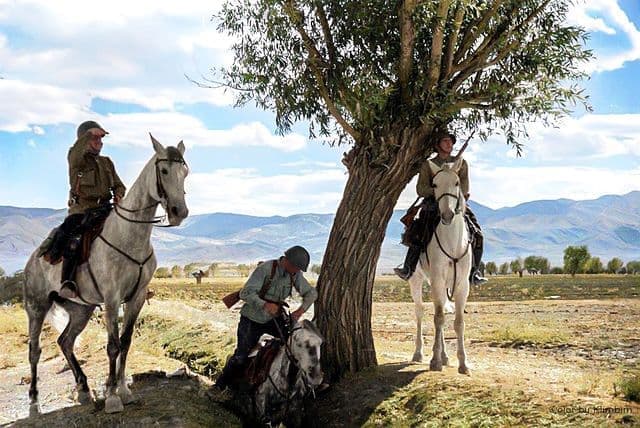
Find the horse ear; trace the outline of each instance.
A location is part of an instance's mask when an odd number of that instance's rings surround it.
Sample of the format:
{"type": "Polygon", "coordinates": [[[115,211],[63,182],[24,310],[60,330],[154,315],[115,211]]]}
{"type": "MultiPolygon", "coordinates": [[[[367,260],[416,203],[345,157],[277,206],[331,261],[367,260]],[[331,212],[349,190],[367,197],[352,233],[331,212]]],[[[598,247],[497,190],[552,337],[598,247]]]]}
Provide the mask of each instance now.
{"type": "Polygon", "coordinates": [[[431,160],[427,160],[427,161],[429,164],[431,170],[434,175],[443,168],[437,165],[433,162],[431,160]]]}
{"type": "Polygon", "coordinates": [[[303,328],[307,329],[311,331],[315,334],[324,342],[324,338],[317,327],[314,323],[306,319],[302,321],[303,328]]]}
{"type": "Polygon", "coordinates": [[[155,139],[151,133],[149,133],[154,149],[156,153],[156,154],[160,154],[165,150],[161,143],[157,140],[155,139]]]}
{"type": "Polygon", "coordinates": [[[182,140],[178,143],[177,148],[181,155],[184,155],[185,150],[185,146],[182,140]]]}
{"type": "Polygon", "coordinates": [[[456,160],[453,164],[451,168],[451,169],[457,173],[458,173],[461,167],[464,160],[462,157],[460,157],[456,159],[456,160]]]}

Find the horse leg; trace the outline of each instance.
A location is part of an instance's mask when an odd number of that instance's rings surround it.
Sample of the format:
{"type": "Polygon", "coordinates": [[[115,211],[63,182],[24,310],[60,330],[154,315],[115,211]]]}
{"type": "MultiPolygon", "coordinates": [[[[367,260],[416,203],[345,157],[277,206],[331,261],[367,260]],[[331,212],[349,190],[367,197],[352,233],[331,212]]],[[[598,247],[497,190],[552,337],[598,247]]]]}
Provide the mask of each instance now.
{"type": "Polygon", "coordinates": [[[442,365],[444,366],[448,366],[449,364],[449,359],[446,350],[446,344],[444,339],[444,335],[443,331],[440,337],[441,337],[441,357],[442,365]]]}
{"type": "Polygon", "coordinates": [[[120,352],[120,340],[118,334],[118,312],[119,304],[110,302],[109,304],[105,304],[105,308],[104,317],[108,335],[107,353],[109,360],[109,373],[106,385],[105,413],[113,413],[123,411],[124,407],[120,398],[116,393],[116,369],[118,356],[120,352]]]}
{"type": "Polygon", "coordinates": [[[65,329],[59,337],[57,341],[74,375],[79,402],[86,403],[90,401],[90,392],[86,377],[74,353],[74,347],[77,336],[84,330],[92,315],[95,308],[96,307],[81,305],[68,301],[61,304],[69,315],[69,321],[65,329]]]}
{"type": "Polygon", "coordinates": [[[132,300],[125,305],[123,328],[123,332],[120,338],[120,352],[118,360],[117,372],[118,386],[118,394],[124,405],[134,402],[134,397],[127,385],[126,380],[126,360],[130,346],[135,323],[145,301],[146,291],[146,287],[141,287],[140,290],[132,300]]]}
{"type": "Polygon", "coordinates": [[[464,317],[464,311],[468,294],[469,287],[467,282],[466,288],[463,283],[461,293],[456,297],[455,306],[455,314],[454,327],[457,337],[457,355],[459,367],[458,368],[458,373],[463,374],[470,375],[470,371],[466,364],[466,354],[464,346],[464,330],[465,326],[464,317]]]}
{"type": "Polygon", "coordinates": [[[37,403],[38,399],[38,392],[37,385],[38,381],[37,372],[37,367],[41,353],[40,342],[40,337],[43,325],[47,313],[52,304],[47,300],[40,305],[35,304],[31,302],[26,302],[25,306],[28,317],[29,329],[29,357],[31,372],[31,380],[29,394],[31,404],[37,403]]]}
{"type": "Polygon", "coordinates": [[[434,339],[432,360],[430,362],[430,370],[435,371],[442,371],[443,362],[442,355],[446,354],[444,350],[444,343],[443,328],[445,319],[444,314],[444,304],[446,297],[445,293],[446,293],[444,285],[439,286],[432,284],[432,295],[434,306],[434,317],[435,335],[434,339]]]}
{"type": "Polygon", "coordinates": [[[422,323],[424,312],[424,308],[422,298],[422,286],[424,278],[421,266],[419,266],[409,280],[409,284],[412,298],[415,305],[416,323],[415,351],[412,360],[414,362],[423,362],[423,334],[422,323]]]}

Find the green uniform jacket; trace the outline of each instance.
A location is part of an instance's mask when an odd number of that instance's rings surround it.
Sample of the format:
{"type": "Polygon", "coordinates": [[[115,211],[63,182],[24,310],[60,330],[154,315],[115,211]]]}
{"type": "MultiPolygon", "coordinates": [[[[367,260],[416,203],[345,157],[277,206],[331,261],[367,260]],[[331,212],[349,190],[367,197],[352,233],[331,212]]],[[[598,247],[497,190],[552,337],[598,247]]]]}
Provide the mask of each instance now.
{"type": "MultiPolygon", "coordinates": [[[[429,162],[425,161],[422,166],[419,175],[418,182],[416,188],[418,195],[427,198],[434,196],[434,191],[432,185],[432,181],[434,174],[430,167],[429,162]]],[[[462,164],[458,173],[461,189],[465,198],[469,196],[469,183],[468,166],[467,162],[463,158],[462,164]]],[[[447,158],[442,158],[438,156],[430,160],[436,165],[441,166],[446,163],[450,163],[454,162],[454,158],[450,156],[447,158]]]]}
{"type": "MultiPolygon", "coordinates": [[[[263,324],[269,321],[273,318],[263,307],[266,301],[277,302],[282,303],[292,293],[290,276],[283,268],[281,262],[278,262],[278,266],[268,291],[263,300],[259,295],[260,290],[271,274],[273,260],[269,260],[259,265],[248,279],[240,293],[240,298],[245,301],[241,311],[241,315],[245,316],[255,322],[263,324]]],[[[306,311],[315,301],[317,297],[317,292],[315,288],[311,287],[307,280],[303,277],[302,272],[298,272],[293,279],[293,284],[303,298],[302,308],[306,311]]]]}
{"type": "Polygon", "coordinates": [[[116,196],[123,197],[126,189],[116,172],[114,165],[109,157],[92,154],[87,151],[90,135],[85,135],[77,140],[69,150],[68,155],[70,191],[70,197],[69,214],[78,214],[83,213],[88,209],[95,208],[111,199],[110,188],[113,188],[116,196]]]}

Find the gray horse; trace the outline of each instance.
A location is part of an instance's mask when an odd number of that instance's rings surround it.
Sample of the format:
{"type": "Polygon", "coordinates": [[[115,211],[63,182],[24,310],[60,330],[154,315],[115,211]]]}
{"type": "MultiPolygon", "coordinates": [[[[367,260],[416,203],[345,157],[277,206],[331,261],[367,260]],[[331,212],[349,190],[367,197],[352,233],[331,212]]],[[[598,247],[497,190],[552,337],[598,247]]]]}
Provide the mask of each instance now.
{"type": "MultiPolygon", "coordinates": [[[[109,360],[109,373],[106,385],[105,412],[110,413],[122,411],[123,405],[133,401],[133,397],[126,383],[125,368],[135,322],[145,301],[148,284],[156,268],[156,260],[150,240],[153,224],[159,222],[155,216],[158,205],[162,205],[167,214],[168,221],[171,226],[177,226],[188,216],[188,210],[185,202],[184,181],[189,171],[183,157],[185,146],[181,141],[177,147],[164,147],[150,134],[155,154],[146,165],[126,196],[113,210],[106,220],[102,233],[92,244],[91,255],[87,263],[79,267],[76,278],[81,297],[66,301],[56,296],[60,288],[61,264],[53,266],[33,252],[25,268],[24,302],[29,322],[29,357],[31,368],[31,384],[29,394],[32,404],[37,404],[38,397],[37,380],[37,366],[41,352],[39,341],[43,323],[49,312],[55,321],[62,307],[64,324],[57,341],[74,375],[80,401],[85,401],[90,398],[87,380],[73,352],[76,338],[86,326],[97,305],[104,304],[104,318],[108,335],[107,353],[109,360]],[[125,306],[122,334],[118,333],[118,309],[123,302],[125,306]]],[[[59,322],[53,324],[60,330],[59,322]]]]}
{"type": "Polygon", "coordinates": [[[252,426],[260,425],[277,426],[282,422],[288,427],[294,427],[301,426],[304,411],[303,406],[304,399],[316,389],[322,382],[324,376],[320,364],[320,348],[323,341],[323,337],[315,325],[308,319],[295,324],[285,346],[281,347],[270,368],[267,379],[248,396],[245,392],[238,392],[235,398],[241,412],[245,417],[245,424],[252,426]]]}

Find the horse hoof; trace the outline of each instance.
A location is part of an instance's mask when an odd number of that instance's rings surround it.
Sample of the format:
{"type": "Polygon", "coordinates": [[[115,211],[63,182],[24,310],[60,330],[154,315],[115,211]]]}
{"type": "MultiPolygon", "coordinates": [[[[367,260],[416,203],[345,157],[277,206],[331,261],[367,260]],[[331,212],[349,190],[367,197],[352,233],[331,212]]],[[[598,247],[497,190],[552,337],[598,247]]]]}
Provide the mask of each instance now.
{"type": "Polygon", "coordinates": [[[116,413],[121,412],[124,410],[124,406],[120,398],[121,397],[115,396],[117,395],[112,395],[105,400],[105,413],[116,413]]]}
{"type": "Polygon", "coordinates": [[[128,391],[124,393],[118,393],[119,396],[124,406],[125,405],[131,404],[139,400],[129,391],[128,391]]]}
{"type": "Polygon", "coordinates": [[[421,363],[423,360],[423,355],[420,353],[416,353],[413,355],[412,362],[414,362],[421,363]]]}
{"type": "Polygon", "coordinates": [[[29,392],[30,404],[34,404],[38,402],[38,390],[31,390],[30,388],[29,392]]]}
{"type": "Polygon", "coordinates": [[[458,369],[458,373],[470,376],[471,374],[471,373],[468,367],[464,366],[460,366],[458,369]]]}
{"type": "Polygon", "coordinates": [[[93,398],[90,392],[90,391],[82,389],[77,389],[75,392],[74,400],[83,405],[89,404],[93,402],[93,398]]]}
{"type": "Polygon", "coordinates": [[[442,371],[442,364],[443,363],[432,360],[431,359],[430,366],[430,371],[442,371]]]}

